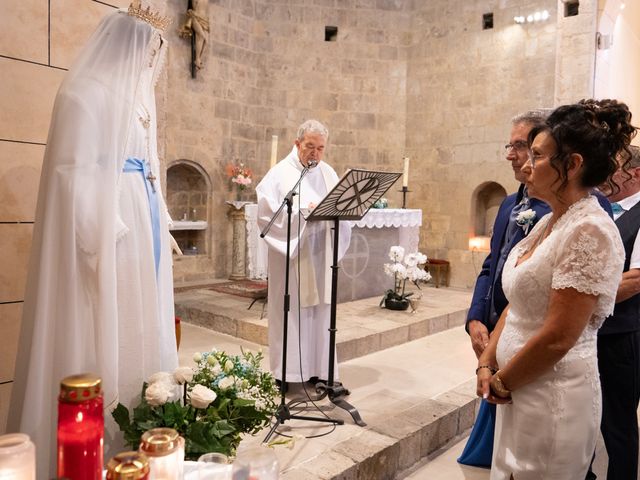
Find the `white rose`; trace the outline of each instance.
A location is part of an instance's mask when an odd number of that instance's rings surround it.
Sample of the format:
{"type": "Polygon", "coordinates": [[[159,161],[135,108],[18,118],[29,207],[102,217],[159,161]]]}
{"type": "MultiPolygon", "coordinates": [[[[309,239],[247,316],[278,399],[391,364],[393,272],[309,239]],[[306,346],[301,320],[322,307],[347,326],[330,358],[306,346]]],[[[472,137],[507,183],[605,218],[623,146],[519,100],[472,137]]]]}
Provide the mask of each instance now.
{"type": "Polygon", "coordinates": [[[172,373],[166,372],[158,372],[150,376],[147,383],[150,385],[157,383],[161,383],[176,384],[172,373]]]}
{"type": "Polygon", "coordinates": [[[227,360],[225,363],[224,368],[225,373],[228,373],[232,371],[234,367],[234,365],[232,361],[231,360],[227,360]]]}
{"type": "Polygon", "coordinates": [[[211,366],[213,366],[217,364],[218,362],[215,356],[211,355],[207,357],[207,363],[211,366]]]}
{"type": "Polygon", "coordinates": [[[174,379],[177,383],[182,384],[187,383],[192,381],[194,374],[193,369],[189,367],[179,367],[174,371],[173,375],[174,379]]]}
{"type": "Polygon", "coordinates": [[[217,397],[216,393],[210,389],[202,385],[198,384],[199,385],[195,385],[191,392],[190,399],[191,405],[196,408],[206,409],[217,397]]]}
{"type": "Polygon", "coordinates": [[[221,379],[218,385],[221,390],[225,390],[231,387],[235,384],[235,380],[234,377],[231,376],[221,379]]]}
{"type": "Polygon", "coordinates": [[[199,363],[202,359],[202,354],[198,352],[196,352],[193,357],[193,361],[196,363],[199,363]]]}
{"type": "Polygon", "coordinates": [[[174,401],[170,399],[174,396],[173,388],[170,384],[163,382],[157,382],[148,386],[145,392],[145,399],[150,405],[155,406],[163,405],[168,401],[174,401]]]}

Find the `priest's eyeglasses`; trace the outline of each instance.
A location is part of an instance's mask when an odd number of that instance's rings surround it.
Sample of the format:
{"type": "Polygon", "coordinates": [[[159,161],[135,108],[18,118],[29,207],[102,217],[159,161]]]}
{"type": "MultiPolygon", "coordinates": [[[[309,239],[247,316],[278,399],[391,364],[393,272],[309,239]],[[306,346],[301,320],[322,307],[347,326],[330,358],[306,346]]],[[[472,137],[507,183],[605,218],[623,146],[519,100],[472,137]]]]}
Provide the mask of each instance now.
{"type": "Polygon", "coordinates": [[[528,149],[528,144],[527,142],[522,140],[518,140],[518,141],[504,145],[505,150],[508,154],[511,149],[512,149],[516,151],[517,152],[522,152],[528,149]]]}

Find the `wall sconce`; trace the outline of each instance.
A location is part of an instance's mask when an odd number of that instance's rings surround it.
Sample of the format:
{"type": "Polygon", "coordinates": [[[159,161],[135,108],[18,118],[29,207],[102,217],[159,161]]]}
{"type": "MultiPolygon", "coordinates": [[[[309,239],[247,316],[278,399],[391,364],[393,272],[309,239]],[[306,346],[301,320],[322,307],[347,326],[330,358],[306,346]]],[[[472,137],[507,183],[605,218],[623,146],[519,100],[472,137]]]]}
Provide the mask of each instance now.
{"type": "Polygon", "coordinates": [[[474,251],[483,251],[487,252],[490,251],[490,236],[477,236],[475,237],[470,237],[468,245],[469,250],[474,251]]]}
{"type": "Polygon", "coordinates": [[[523,15],[514,17],[514,22],[518,24],[531,23],[543,21],[547,20],[551,17],[547,9],[542,11],[537,11],[533,13],[526,16],[523,15]]]}

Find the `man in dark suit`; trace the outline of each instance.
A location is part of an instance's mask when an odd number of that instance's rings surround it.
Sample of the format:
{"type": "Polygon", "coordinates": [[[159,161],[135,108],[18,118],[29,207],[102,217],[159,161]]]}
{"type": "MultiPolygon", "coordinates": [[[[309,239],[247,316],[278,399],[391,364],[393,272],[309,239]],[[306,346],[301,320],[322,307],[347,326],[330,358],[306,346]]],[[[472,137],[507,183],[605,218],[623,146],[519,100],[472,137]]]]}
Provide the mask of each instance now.
{"type": "MultiPolygon", "coordinates": [[[[471,305],[468,314],[466,325],[475,353],[479,357],[489,340],[489,335],[507,304],[501,284],[502,268],[511,249],[528,234],[540,218],[550,211],[549,207],[542,201],[528,197],[524,184],[521,184],[517,192],[506,197],[499,208],[495,221],[490,246],[490,252],[484,262],[476,283],[471,305]],[[518,215],[532,209],[528,220],[518,222],[518,215]]],[[[516,180],[522,183],[526,178],[520,169],[527,159],[528,146],[527,137],[532,128],[545,122],[546,114],[542,111],[531,111],[517,116],[512,121],[510,141],[506,146],[506,159],[511,162],[516,180]]]]}
{"type": "MultiPolygon", "coordinates": [[[[470,336],[473,350],[478,358],[488,343],[490,334],[508,303],[502,289],[502,268],[511,249],[528,234],[539,219],[551,210],[543,201],[529,198],[523,183],[526,176],[521,172],[521,168],[527,160],[528,150],[527,137],[532,128],[543,125],[548,113],[537,109],[513,117],[509,143],[505,145],[507,161],[511,163],[515,178],[521,184],[517,192],[506,197],[500,206],[494,224],[490,245],[490,252],[484,262],[476,283],[466,322],[466,329],[470,336]]],[[[493,439],[495,416],[495,406],[483,400],[472,432],[465,448],[457,462],[468,465],[490,467],[493,448],[493,439]]]]}
{"type": "MultiPolygon", "coordinates": [[[[637,479],[639,438],[637,413],[640,397],[640,239],[638,232],[640,225],[640,151],[638,147],[631,146],[631,158],[624,171],[620,169],[615,173],[613,179],[620,189],[618,192],[607,192],[613,208],[614,219],[622,238],[625,250],[625,261],[623,277],[617,292],[614,314],[605,321],[598,334],[598,358],[602,391],[603,411],[601,430],[609,458],[607,480],[637,479]]],[[[606,185],[602,190],[607,191],[606,185]]]]}

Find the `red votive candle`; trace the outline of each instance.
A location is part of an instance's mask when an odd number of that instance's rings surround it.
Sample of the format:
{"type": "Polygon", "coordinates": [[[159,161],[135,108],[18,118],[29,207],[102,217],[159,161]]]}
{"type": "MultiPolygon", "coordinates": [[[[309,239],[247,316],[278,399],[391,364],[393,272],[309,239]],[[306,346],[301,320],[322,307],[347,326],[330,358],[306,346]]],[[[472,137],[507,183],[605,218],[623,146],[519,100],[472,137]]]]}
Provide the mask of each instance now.
{"type": "Polygon", "coordinates": [[[100,378],[92,374],[81,374],[68,377],[62,380],[58,405],[58,421],[57,438],[58,442],[57,457],[57,477],[73,480],[101,480],[103,465],[103,442],[104,432],[103,399],[100,378]]]}

